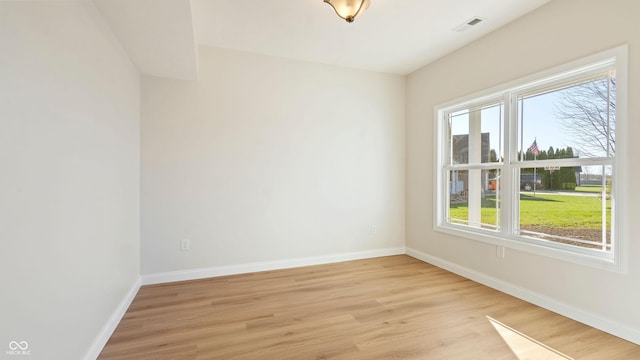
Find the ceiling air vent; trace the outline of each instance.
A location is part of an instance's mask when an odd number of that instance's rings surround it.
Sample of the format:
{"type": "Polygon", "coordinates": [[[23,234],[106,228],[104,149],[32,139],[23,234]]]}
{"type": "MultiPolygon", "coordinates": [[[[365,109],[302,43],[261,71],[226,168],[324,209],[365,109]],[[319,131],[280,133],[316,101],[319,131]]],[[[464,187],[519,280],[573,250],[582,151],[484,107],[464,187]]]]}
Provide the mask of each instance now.
{"type": "Polygon", "coordinates": [[[462,24],[453,29],[453,31],[460,32],[466,31],[467,30],[483,21],[483,19],[478,17],[473,17],[475,18],[470,19],[462,24]]]}

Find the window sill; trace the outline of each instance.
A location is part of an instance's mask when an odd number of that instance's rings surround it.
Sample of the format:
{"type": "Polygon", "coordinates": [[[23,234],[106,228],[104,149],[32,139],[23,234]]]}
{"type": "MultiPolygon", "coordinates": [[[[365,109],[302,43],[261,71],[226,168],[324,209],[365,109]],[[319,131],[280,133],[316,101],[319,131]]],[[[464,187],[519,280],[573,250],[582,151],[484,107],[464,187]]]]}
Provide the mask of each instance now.
{"type": "Polygon", "coordinates": [[[478,229],[468,230],[462,226],[448,225],[435,225],[434,230],[438,232],[463,238],[468,239],[519,251],[563,261],[618,273],[626,273],[620,261],[602,256],[592,255],[572,251],[571,246],[563,246],[559,244],[554,247],[537,243],[538,241],[516,236],[506,237],[500,233],[488,230],[478,229]]]}

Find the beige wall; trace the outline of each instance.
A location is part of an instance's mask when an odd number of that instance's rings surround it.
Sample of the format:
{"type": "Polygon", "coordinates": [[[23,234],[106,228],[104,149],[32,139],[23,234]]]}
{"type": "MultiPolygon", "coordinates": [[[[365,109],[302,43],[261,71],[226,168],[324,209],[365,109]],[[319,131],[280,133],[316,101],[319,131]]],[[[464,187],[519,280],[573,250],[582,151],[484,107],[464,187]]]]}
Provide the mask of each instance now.
{"type": "Polygon", "coordinates": [[[405,194],[404,141],[404,77],[328,66],[232,51],[200,47],[200,80],[192,83],[144,76],[142,85],[142,275],[173,271],[220,267],[310,258],[404,247],[404,198],[405,194]],[[179,241],[184,238],[191,239],[191,252],[180,252],[179,241]]]}
{"type": "Polygon", "coordinates": [[[51,359],[81,359],[88,354],[119,304],[139,280],[139,75],[91,2],[4,2],[0,3],[0,322],[0,358],[51,359]],[[7,356],[10,341],[27,341],[32,356],[7,356]]]}
{"type": "MultiPolygon", "coordinates": [[[[640,313],[637,309],[640,299],[640,242],[634,231],[626,238],[629,270],[626,275],[569,263],[507,248],[505,260],[497,258],[495,246],[434,232],[433,228],[434,196],[434,106],[487,88],[505,83],[604,50],[629,43],[629,81],[628,134],[617,134],[630,138],[628,151],[618,153],[626,165],[627,174],[624,180],[633,185],[640,176],[640,168],[634,157],[626,155],[640,153],[640,143],[633,140],[640,135],[640,102],[634,100],[640,97],[640,34],[637,17],[640,12],[640,2],[633,0],[555,0],[549,4],[408,76],[407,83],[407,247],[466,271],[505,284],[561,308],[565,305],[579,317],[602,320],[600,325],[640,342],[640,313]]],[[[631,185],[626,194],[620,194],[632,204],[640,203],[640,188],[631,185]]],[[[640,213],[633,204],[624,218],[628,221],[635,221],[640,213]]]]}

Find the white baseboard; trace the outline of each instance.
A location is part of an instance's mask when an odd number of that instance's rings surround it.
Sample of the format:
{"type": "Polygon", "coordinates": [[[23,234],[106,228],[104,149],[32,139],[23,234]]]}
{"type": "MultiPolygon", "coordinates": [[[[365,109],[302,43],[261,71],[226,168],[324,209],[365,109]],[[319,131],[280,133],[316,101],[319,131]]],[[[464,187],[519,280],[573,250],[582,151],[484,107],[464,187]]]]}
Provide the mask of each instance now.
{"type": "Polygon", "coordinates": [[[549,310],[613,335],[640,345],[640,330],[603,317],[599,315],[592,313],[554,299],[479,272],[407,247],[406,254],[410,256],[482,284],[549,310]]]}
{"type": "Polygon", "coordinates": [[[329,255],[325,256],[301,258],[267,262],[262,262],[216,267],[184,270],[143,275],[141,280],[142,285],[147,285],[179,281],[191,280],[230,275],[299,267],[332,263],[346,261],[405,254],[405,247],[399,248],[390,248],[348,253],[329,255]]]}
{"type": "Polygon", "coordinates": [[[139,277],[138,279],[127,293],[109,318],[106,324],[102,328],[97,337],[96,337],[84,358],[86,360],[96,360],[118,325],[135,297],[141,285],[141,280],[139,277]]]}

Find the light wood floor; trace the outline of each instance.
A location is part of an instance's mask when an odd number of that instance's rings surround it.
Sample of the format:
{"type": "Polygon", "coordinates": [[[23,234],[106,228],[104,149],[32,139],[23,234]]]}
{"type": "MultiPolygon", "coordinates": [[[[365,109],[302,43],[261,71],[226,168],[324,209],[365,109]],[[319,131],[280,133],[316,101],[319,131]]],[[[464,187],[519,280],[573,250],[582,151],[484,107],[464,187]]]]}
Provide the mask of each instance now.
{"type": "Polygon", "coordinates": [[[148,286],[143,286],[100,356],[100,360],[115,359],[274,359],[567,359],[640,359],[640,346],[636,345],[406,256],[394,256],[357,261],[148,286]]]}

